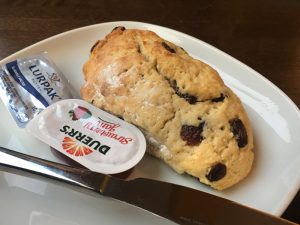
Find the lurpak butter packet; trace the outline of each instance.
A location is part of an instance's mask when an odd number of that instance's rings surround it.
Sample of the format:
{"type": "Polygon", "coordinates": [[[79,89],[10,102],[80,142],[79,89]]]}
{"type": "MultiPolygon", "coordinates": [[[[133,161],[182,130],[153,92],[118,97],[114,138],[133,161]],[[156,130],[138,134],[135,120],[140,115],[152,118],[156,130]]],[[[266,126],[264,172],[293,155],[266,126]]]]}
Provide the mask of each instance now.
{"type": "Polygon", "coordinates": [[[60,100],[72,98],[71,90],[68,83],[64,78],[61,72],[51,60],[46,52],[42,52],[25,58],[20,58],[0,66],[0,97],[19,127],[24,128],[29,121],[51,104],[60,100]]]}
{"type": "Polygon", "coordinates": [[[121,173],[135,166],[142,158],[145,153],[146,147],[146,141],[141,131],[134,126],[82,100],[76,99],[69,99],[53,103],[41,112],[26,125],[26,130],[39,139],[65,155],[79,163],[90,170],[102,173],[109,174],[121,173]]]}

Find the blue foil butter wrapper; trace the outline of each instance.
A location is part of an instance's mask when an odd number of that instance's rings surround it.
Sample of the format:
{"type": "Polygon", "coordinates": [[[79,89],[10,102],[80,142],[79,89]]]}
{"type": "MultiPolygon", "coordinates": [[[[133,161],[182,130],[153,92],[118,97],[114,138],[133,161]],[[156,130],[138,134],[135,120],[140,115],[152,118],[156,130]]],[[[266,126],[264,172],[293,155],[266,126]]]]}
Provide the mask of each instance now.
{"type": "Polygon", "coordinates": [[[15,60],[4,65],[1,65],[0,72],[0,96],[5,105],[10,112],[19,127],[24,128],[28,122],[40,113],[40,112],[53,103],[65,99],[69,99],[73,97],[68,83],[64,78],[60,71],[45,52],[43,52],[32,56],[15,60]]]}

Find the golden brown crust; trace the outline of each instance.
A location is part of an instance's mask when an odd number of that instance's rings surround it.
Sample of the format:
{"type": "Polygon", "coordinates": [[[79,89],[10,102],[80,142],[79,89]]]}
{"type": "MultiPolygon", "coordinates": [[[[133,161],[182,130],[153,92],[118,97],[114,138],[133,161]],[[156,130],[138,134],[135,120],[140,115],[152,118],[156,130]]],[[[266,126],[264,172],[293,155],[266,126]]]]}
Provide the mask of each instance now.
{"type": "Polygon", "coordinates": [[[105,110],[122,117],[127,121],[140,127],[147,134],[149,141],[159,146],[147,149],[149,153],[163,160],[179,173],[186,173],[199,178],[200,181],[218,189],[224,189],[236,183],[245,177],[250,171],[253,159],[253,138],[250,123],[239,99],[223,82],[215,70],[203,62],[193,59],[181,48],[167,41],[162,39],[153,32],[140,30],[126,30],[118,27],[108,35],[94,47],[89,59],[83,67],[84,76],[86,83],[81,90],[82,98],[105,110]],[[237,135],[233,131],[232,125],[229,121],[233,119],[240,120],[243,125],[247,135],[247,145],[238,147],[237,135]],[[184,139],[183,135],[188,135],[191,130],[199,129],[203,126],[200,136],[202,141],[196,145],[184,139]],[[225,177],[211,177],[213,172],[222,173],[223,166],[216,167],[218,163],[226,166],[225,177]]]}

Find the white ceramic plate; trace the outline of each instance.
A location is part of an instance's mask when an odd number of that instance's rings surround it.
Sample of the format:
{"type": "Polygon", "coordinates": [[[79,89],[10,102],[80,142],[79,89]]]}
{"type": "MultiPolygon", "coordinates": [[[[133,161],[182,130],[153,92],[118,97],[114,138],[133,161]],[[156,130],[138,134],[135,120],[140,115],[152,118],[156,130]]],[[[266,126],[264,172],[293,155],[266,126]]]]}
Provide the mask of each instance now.
{"type": "MultiPolygon", "coordinates": [[[[4,59],[0,63],[5,63],[19,57],[26,56],[41,51],[48,51],[51,57],[74,87],[77,97],[79,97],[79,89],[83,83],[82,70],[82,65],[88,58],[90,49],[97,39],[101,39],[116,26],[124,26],[128,28],[135,28],[148,29],[156,32],[164,38],[181,46],[195,57],[203,60],[218,70],[227,85],[232,88],[241,99],[247,111],[254,128],[255,148],[256,157],[253,169],[248,178],[228,191],[218,192],[198,183],[195,179],[185,176],[178,175],[158,160],[147,156],[141,161],[134,171],[133,176],[149,177],[184,185],[230,199],[257,209],[279,216],[286,208],[300,187],[300,155],[299,151],[300,143],[299,133],[300,129],[300,112],[293,102],[281,91],[277,87],[253,70],[230,56],[211,46],[195,38],[167,28],[149,24],[134,22],[114,22],[94,25],[70,31],[50,38],[22,50],[4,59]]],[[[86,195],[60,186],[37,180],[6,173],[0,172],[0,217],[3,224],[57,225],[136,224],[173,224],[151,214],[127,205],[105,198],[86,195]]],[[[8,148],[54,161],[58,161],[52,154],[48,146],[33,138],[17,127],[1,102],[0,109],[1,116],[0,123],[0,145],[8,148]]]]}

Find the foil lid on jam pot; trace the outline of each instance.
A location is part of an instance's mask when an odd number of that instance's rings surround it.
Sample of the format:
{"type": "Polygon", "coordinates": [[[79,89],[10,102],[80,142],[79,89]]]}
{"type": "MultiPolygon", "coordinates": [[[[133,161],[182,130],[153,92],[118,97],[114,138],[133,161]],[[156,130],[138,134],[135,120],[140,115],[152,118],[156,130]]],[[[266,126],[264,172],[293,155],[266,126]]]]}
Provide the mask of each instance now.
{"type": "Polygon", "coordinates": [[[135,166],[142,158],[145,153],[146,147],[146,141],[141,131],[134,126],[82,100],[76,99],[69,99],[54,103],[46,108],[27,124],[26,130],[39,139],[57,150],[66,156],[74,160],[90,170],[107,174],[113,174],[123,172],[135,166]]]}
{"type": "Polygon", "coordinates": [[[72,98],[71,90],[68,83],[64,78],[61,72],[49,57],[45,51],[31,56],[15,60],[0,66],[0,97],[19,127],[24,128],[29,121],[51,104],[60,100],[72,98]]]}

